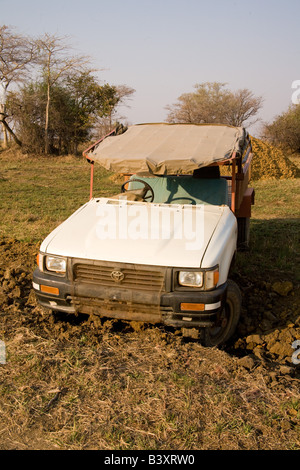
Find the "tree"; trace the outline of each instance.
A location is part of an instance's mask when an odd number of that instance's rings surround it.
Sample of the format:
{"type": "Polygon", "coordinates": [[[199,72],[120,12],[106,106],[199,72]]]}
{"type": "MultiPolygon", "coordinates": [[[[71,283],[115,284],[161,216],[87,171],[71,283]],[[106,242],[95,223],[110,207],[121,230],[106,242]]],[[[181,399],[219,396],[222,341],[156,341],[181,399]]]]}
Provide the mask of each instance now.
{"type": "Polygon", "coordinates": [[[0,29],[0,122],[5,132],[8,131],[19,145],[23,144],[27,151],[32,151],[40,153],[77,152],[78,145],[91,137],[91,132],[100,121],[107,120],[112,126],[112,121],[116,114],[116,109],[134,90],[125,86],[112,86],[108,84],[101,86],[93,75],[93,71],[89,66],[89,58],[85,56],[78,56],[70,55],[70,49],[64,37],[46,34],[36,40],[31,39],[15,34],[7,27],[3,25],[0,29]],[[35,76],[40,77],[34,82],[28,73],[32,66],[39,66],[35,70],[35,76]],[[17,83],[20,89],[8,90],[9,84],[13,82],[17,83]],[[15,133],[8,123],[8,119],[13,123],[15,133]],[[43,151],[40,147],[43,140],[43,151]]]}
{"type": "Polygon", "coordinates": [[[282,146],[289,148],[293,152],[300,152],[300,104],[296,104],[290,106],[287,111],[276,117],[273,122],[268,124],[265,122],[262,133],[262,136],[271,142],[275,145],[282,146]]]}
{"type": "Polygon", "coordinates": [[[20,83],[26,77],[29,67],[35,62],[37,55],[37,50],[35,42],[26,37],[15,33],[7,26],[0,26],[0,118],[4,139],[4,147],[7,147],[7,132],[10,133],[18,145],[21,145],[21,143],[7,122],[7,112],[6,108],[7,98],[7,92],[11,83],[20,83]]]}
{"type": "MultiPolygon", "coordinates": [[[[117,89],[108,85],[100,86],[95,77],[88,73],[77,74],[73,73],[62,82],[52,85],[51,92],[51,104],[49,108],[48,129],[48,152],[58,154],[77,153],[78,145],[89,140],[92,131],[99,118],[103,118],[111,112],[110,104],[118,102],[117,89]]],[[[9,93],[8,106],[16,124],[18,133],[21,137],[25,152],[44,153],[45,133],[45,107],[48,97],[48,84],[46,79],[26,84],[17,92],[9,93]]]]}
{"type": "MultiPolygon", "coordinates": [[[[132,88],[125,85],[119,85],[117,86],[113,86],[114,92],[113,94],[107,92],[105,99],[105,113],[101,116],[99,115],[98,123],[97,130],[98,128],[98,133],[101,137],[107,134],[116,127],[120,124],[120,120],[125,118],[117,116],[118,105],[124,105],[126,100],[131,97],[135,90],[132,88]]],[[[109,85],[104,85],[104,90],[109,85]]]]}
{"type": "MultiPolygon", "coordinates": [[[[251,118],[256,116],[259,110],[262,106],[262,98],[254,96],[252,92],[247,89],[242,89],[235,92],[232,92],[225,88],[226,84],[217,82],[208,82],[195,85],[195,92],[181,95],[178,99],[177,103],[166,107],[169,112],[167,119],[168,122],[195,123],[218,123],[236,126],[241,126],[251,118]]],[[[250,125],[258,120],[247,123],[250,125]]]]}
{"type": "Polygon", "coordinates": [[[87,140],[91,131],[98,122],[103,118],[111,116],[113,112],[120,100],[117,88],[108,84],[101,86],[91,72],[70,76],[66,81],[66,86],[72,98],[73,134],[72,138],[73,146],[73,152],[77,153],[78,144],[87,140]]]}
{"type": "Polygon", "coordinates": [[[40,53],[40,63],[42,67],[47,87],[47,97],[45,111],[45,154],[49,154],[49,126],[50,106],[52,90],[54,86],[71,72],[77,71],[82,71],[88,62],[88,58],[84,56],[75,56],[69,57],[66,53],[70,49],[66,42],[66,38],[55,36],[47,33],[37,41],[37,43],[40,53]]]}

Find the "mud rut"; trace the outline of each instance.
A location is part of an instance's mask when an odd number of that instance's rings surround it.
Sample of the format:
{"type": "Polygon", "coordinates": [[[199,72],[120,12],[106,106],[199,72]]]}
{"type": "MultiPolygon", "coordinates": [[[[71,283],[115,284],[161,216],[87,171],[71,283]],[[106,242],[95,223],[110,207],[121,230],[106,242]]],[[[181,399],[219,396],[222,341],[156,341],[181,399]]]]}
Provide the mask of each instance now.
{"type": "MultiPolygon", "coordinates": [[[[235,280],[242,290],[243,298],[242,316],[235,336],[230,343],[223,348],[229,355],[239,358],[246,368],[251,369],[258,366],[266,368],[272,375],[272,371],[284,376],[296,379],[300,378],[300,370],[294,359],[295,351],[292,347],[293,342],[300,339],[300,324],[299,289],[290,281],[282,281],[275,278],[268,282],[257,279],[251,279],[244,277],[240,274],[235,274],[235,280]]],[[[144,325],[108,320],[102,320],[84,315],[78,317],[56,313],[46,313],[41,310],[36,301],[32,286],[32,274],[39,245],[12,240],[0,241],[0,331],[1,337],[11,337],[18,326],[25,326],[32,329],[37,333],[61,335],[69,337],[78,333],[78,327],[94,340],[106,330],[125,334],[140,328],[154,328],[150,325],[144,325]]],[[[158,329],[166,334],[180,336],[180,332],[162,327],[158,329]]],[[[189,341],[186,337],[181,341],[189,341]]]]}

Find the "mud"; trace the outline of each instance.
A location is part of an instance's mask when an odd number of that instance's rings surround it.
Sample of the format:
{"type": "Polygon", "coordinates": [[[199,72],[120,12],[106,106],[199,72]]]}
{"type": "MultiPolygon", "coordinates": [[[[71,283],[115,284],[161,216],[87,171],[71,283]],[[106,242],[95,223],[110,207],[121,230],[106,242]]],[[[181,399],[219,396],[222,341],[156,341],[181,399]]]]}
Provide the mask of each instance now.
{"type": "MultiPolygon", "coordinates": [[[[300,378],[300,371],[295,359],[300,359],[300,355],[296,357],[296,350],[292,346],[295,341],[300,340],[300,317],[299,286],[294,285],[292,281],[276,279],[275,275],[267,281],[258,278],[252,279],[236,272],[235,279],[241,289],[243,297],[242,315],[235,335],[229,343],[222,348],[233,357],[238,357],[244,367],[250,369],[259,367],[265,369],[267,373],[272,372],[289,377],[300,378]]],[[[49,312],[45,313],[38,305],[32,287],[32,273],[35,267],[38,244],[27,243],[8,239],[0,242],[0,339],[13,337],[18,328],[25,326],[37,334],[49,335],[61,339],[70,337],[84,331],[93,343],[107,329],[125,334],[129,331],[137,331],[152,327],[147,325],[99,319],[83,315],[78,317],[49,312]]],[[[181,336],[183,341],[189,340],[182,336],[181,331],[166,329],[162,326],[161,331],[177,338],[181,336]]]]}

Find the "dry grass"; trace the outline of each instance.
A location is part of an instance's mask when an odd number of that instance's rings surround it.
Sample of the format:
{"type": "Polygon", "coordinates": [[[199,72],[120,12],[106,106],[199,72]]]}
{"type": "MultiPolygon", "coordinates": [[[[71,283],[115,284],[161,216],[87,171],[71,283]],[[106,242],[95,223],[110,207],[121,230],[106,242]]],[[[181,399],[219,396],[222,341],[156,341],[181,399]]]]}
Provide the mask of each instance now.
{"type": "Polygon", "coordinates": [[[8,363],[2,370],[0,386],[1,407],[0,416],[1,447],[21,449],[93,449],[150,450],[245,449],[290,449],[299,447],[299,428],[296,424],[299,411],[299,402],[296,387],[281,388],[280,392],[269,387],[264,376],[259,369],[249,372],[223,351],[204,348],[197,343],[185,342],[173,335],[152,327],[141,331],[124,330],[119,334],[106,326],[101,330],[93,329],[93,324],[81,324],[65,331],[63,324],[54,324],[50,335],[37,335],[34,328],[19,327],[7,343],[8,363]]]}

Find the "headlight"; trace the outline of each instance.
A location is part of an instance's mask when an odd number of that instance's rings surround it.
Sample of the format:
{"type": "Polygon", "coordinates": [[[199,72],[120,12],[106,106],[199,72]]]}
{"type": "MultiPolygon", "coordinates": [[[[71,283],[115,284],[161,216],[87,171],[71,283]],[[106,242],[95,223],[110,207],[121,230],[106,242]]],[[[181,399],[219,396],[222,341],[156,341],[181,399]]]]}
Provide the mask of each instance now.
{"type": "Polygon", "coordinates": [[[201,271],[179,271],[178,276],[178,281],[179,285],[189,287],[202,288],[206,290],[214,289],[217,285],[219,280],[219,269],[217,268],[213,270],[201,271]]]}
{"type": "Polygon", "coordinates": [[[203,272],[191,271],[180,271],[179,273],[178,280],[179,284],[183,286],[194,287],[202,287],[203,283],[203,272]]]}
{"type": "Polygon", "coordinates": [[[45,265],[47,270],[50,271],[56,272],[61,274],[66,273],[66,258],[59,257],[55,256],[46,256],[45,265]]]}

